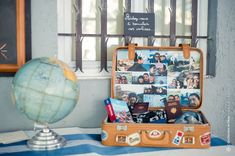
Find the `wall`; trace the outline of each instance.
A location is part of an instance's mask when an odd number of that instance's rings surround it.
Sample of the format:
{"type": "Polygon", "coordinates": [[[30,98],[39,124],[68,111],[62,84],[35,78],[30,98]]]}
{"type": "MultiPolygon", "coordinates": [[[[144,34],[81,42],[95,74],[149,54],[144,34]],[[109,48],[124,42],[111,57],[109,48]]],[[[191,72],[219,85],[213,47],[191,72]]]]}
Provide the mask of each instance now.
{"type": "MultiPolygon", "coordinates": [[[[228,116],[229,112],[231,142],[235,143],[235,137],[234,133],[235,127],[235,97],[231,94],[235,92],[235,83],[233,82],[235,79],[235,61],[234,63],[235,55],[234,51],[235,47],[235,42],[234,38],[235,34],[235,23],[233,19],[235,19],[235,12],[233,8],[235,4],[235,0],[218,0],[218,7],[217,32],[216,30],[217,38],[217,53],[216,72],[217,74],[215,78],[207,79],[205,80],[204,89],[204,100],[202,108],[201,108],[212,125],[212,132],[217,135],[227,140],[228,116]],[[228,106],[231,108],[228,110],[228,106]]],[[[52,127],[65,127],[69,126],[92,127],[98,127],[105,114],[103,103],[103,99],[109,96],[110,90],[110,80],[105,79],[103,80],[80,80],[80,99],[78,104],[72,113],[62,120],[57,123],[52,125],[52,127]]],[[[46,1],[48,0],[32,0],[32,54],[33,58],[43,56],[52,56],[56,54],[57,48],[57,35],[56,4],[56,0],[46,1]]],[[[0,131],[4,131],[24,129],[33,129],[33,123],[19,113],[14,107],[11,100],[11,84],[12,78],[0,78],[0,131]]]]}
{"type": "MultiPolygon", "coordinates": [[[[45,0],[31,0],[31,11],[32,33],[32,57],[34,58],[44,56],[54,56],[57,52],[57,14],[56,16],[57,8],[57,0],[51,0],[49,1],[45,0]]],[[[0,131],[16,130],[23,129],[32,129],[33,125],[33,122],[28,120],[28,119],[20,114],[15,108],[12,102],[11,95],[11,88],[12,78],[1,77],[0,80],[0,131]]]]}
{"type": "MultiPolygon", "coordinates": [[[[95,127],[100,126],[100,121],[104,118],[105,114],[105,109],[103,105],[103,99],[109,96],[110,90],[110,85],[108,80],[99,80],[98,82],[93,80],[80,80],[80,90],[81,90],[79,103],[72,113],[62,120],[50,126],[53,127],[65,127],[72,126],[95,127]]],[[[32,58],[47,56],[53,56],[57,54],[57,0],[49,0],[51,1],[43,0],[31,0],[31,4],[32,34],[32,58]]],[[[28,129],[33,129],[34,122],[29,120],[24,116],[17,111],[12,101],[11,96],[11,88],[12,78],[5,77],[1,77],[0,80],[0,132],[13,130],[28,129]]]]}
{"type": "Polygon", "coordinates": [[[235,12],[234,8],[235,2],[234,0],[218,0],[217,22],[216,41],[217,48],[216,61],[216,77],[212,79],[205,79],[205,85],[204,104],[202,108],[211,124],[213,133],[225,139],[227,139],[228,120],[230,124],[230,133],[231,141],[234,145],[235,141],[235,96],[231,93],[235,93],[235,60],[234,62],[235,56],[234,50],[235,48],[235,38],[234,40],[235,32],[235,12]]]}

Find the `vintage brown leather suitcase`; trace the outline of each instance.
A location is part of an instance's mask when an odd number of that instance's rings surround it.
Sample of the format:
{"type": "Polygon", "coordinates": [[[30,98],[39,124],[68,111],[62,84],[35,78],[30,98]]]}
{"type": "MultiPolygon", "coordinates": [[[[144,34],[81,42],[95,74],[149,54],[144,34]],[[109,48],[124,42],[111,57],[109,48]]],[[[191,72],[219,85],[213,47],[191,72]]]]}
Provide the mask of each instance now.
{"type": "Polygon", "coordinates": [[[179,102],[183,112],[197,112],[201,118],[201,123],[163,123],[110,123],[107,117],[102,123],[102,144],[109,146],[138,146],[161,147],[194,148],[206,148],[210,147],[211,136],[209,123],[203,114],[199,109],[202,104],[203,90],[203,55],[201,50],[185,44],[179,47],[139,47],[134,44],[127,46],[117,48],[113,55],[111,93],[111,97],[116,99],[125,100],[130,106],[131,102],[130,95],[135,95],[137,100],[140,102],[149,102],[149,110],[160,110],[165,108],[162,99],[170,100],[173,98],[180,101],[179,102]],[[154,76],[151,78],[145,79],[143,75],[154,76]],[[152,88],[156,89],[154,92],[152,88]]]}

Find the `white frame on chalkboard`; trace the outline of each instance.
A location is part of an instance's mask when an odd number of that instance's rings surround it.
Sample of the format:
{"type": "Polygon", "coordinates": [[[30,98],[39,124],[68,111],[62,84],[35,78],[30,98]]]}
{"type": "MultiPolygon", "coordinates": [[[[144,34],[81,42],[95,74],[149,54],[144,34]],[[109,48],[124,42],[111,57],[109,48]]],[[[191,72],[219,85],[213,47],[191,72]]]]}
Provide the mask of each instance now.
{"type": "MultiPolygon", "coordinates": [[[[73,10],[73,4],[75,0],[59,0],[57,1],[58,21],[58,33],[75,33],[74,28],[73,26],[76,21],[75,18],[76,13],[73,10]]],[[[89,61],[83,61],[83,69],[84,73],[80,72],[79,69],[76,73],[78,77],[79,75],[79,79],[104,79],[111,78],[111,74],[110,72],[108,73],[104,71],[100,72],[100,61],[91,60],[89,61]]],[[[75,47],[74,42],[70,36],[58,36],[58,58],[64,61],[70,65],[71,67],[75,69],[75,61],[73,61],[72,57],[72,51],[73,51],[75,47]]],[[[208,4],[208,0],[198,0],[198,32],[197,36],[207,36],[207,18],[208,4]]],[[[136,0],[132,0],[132,6],[131,11],[134,12],[142,11],[147,12],[147,8],[146,3],[143,3],[147,0],[141,0],[137,2],[136,0]]],[[[205,52],[204,55],[204,61],[207,61],[206,60],[206,54],[207,46],[206,42],[200,41],[199,40],[198,46],[205,52]]],[[[133,38],[132,42],[137,43],[140,45],[146,45],[147,41],[147,37],[146,39],[133,38]]],[[[108,61],[108,70],[111,71],[111,61],[108,61]]],[[[113,42],[112,50],[113,49],[119,45],[114,44],[117,42],[113,42]]],[[[120,46],[124,44],[122,39],[120,43],[120,46]]],[[[167,12],[169,8],[165,8],[167,12]]],[[[204,62],[205,66],[207,64],[204,62]]],[[[99,10],[98,8],[97,11],[99,10]]]]}

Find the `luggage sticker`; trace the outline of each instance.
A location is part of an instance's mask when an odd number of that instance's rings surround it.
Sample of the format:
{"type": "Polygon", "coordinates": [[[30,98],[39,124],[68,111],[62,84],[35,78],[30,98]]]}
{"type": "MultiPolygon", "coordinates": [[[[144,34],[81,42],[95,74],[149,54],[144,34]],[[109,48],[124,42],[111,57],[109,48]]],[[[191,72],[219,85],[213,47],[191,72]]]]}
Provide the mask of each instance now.
{"type": "Polygon", "coordinates": [[[157,130],[153,130],[149,132],[149,137],[152,138],[159,138],[161,136],[161,132],[157,130]]]}
{"type": "Polygon", "coordinates": [[[195,137],[191,136],[184,136],[182,142],[184,144],[195,144],[195,137]]]}
{"type": "Polygon", "coordinates": [[[127,136],[125,135],[117,135],[116,138],[116,142],[119,143],[126,143],[127,139],[127,136]]]}
{"type": "Polygon", "coordinates": [[[209,132],[205,133],[204,134],[200,136],[200,141],[201,145],[209,145],[211,141],[211,135],[210,137],[211,133],[209,132]]]}
{"type": "Polygon", "coordinates": [[[173,144],[178,145],[179,145],[184,134],[184,132],[178,130],[176,133],[176,134],[172,142],[173,144]]]}
{"type": "Polygon", "coordinates": [[[127,137],[127,141],[128,145],[133,146],[134,146],[140,143],[141,142],[140,135],[139,133],[134,133],[132,134],[127,137]]]}
{"type": "Polygon", "coordinates": [[[116,127],[117,131],[127,131],[128,129],[127,125],[117,125],[116,127]]]}
{"type": "Polygon", "coordinates": [[[103,141],[107,140],[108,137],[108,133],[106,131],[102,130],[101,137],[102,142],[103,141]]]}
{"type": "Polygon", "coordinates": [[[184,132],[194,132],[194,126],[184,126],[184,132]]]}

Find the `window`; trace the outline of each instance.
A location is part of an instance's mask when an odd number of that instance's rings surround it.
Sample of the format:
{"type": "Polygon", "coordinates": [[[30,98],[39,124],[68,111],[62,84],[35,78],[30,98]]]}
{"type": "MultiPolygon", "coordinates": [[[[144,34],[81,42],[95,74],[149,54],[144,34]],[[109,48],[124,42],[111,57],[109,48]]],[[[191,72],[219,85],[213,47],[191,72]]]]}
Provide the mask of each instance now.
{"type": "Polygon", "coordinates": [[[116,47],[124,45],[129,42],[136,43],[141,46],[142,45],[167,46],[172,45],[177,45],[180,43],[189,43],[193,46],[200,47],[204,52],[204,60],[206,60],[207,42],[207,20],[208,0],[127,0],[58,0],[58,58],[69,64],[72,68],[80,68],[83,72],[78,69],[77,73],[80,77],[91,78],[106,78],[111,76],[110,72],[105,72],[111,70],[112,53],[116,47]],[[137,37],[129,38],[123,36],[123,17],[124,13],[129,11],[134,12],[155,12],[155,34],[156,35],[144,38],[137,37]]]}

